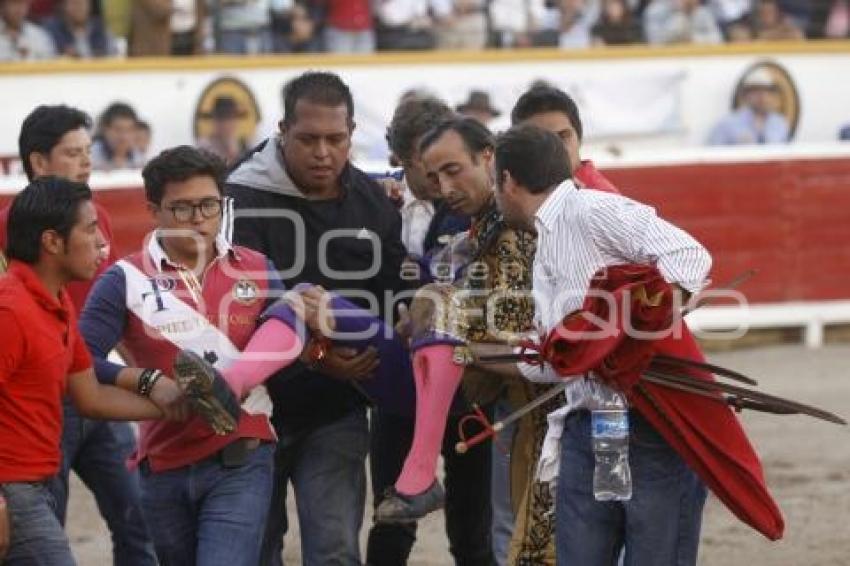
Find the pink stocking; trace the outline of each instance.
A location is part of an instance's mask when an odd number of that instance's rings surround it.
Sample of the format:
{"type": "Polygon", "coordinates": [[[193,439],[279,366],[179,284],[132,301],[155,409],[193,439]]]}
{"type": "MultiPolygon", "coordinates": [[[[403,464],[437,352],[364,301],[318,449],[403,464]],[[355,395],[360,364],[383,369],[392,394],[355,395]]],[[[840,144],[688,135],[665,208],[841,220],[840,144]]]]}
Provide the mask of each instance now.
{"type": "Polygon", "coordinates": [[[225,379],[236,394],[238,398],[243,398],[252,389],[263,382],[275,372],[288,366],[300,355],[303,347],[301,340],[289,326],[274,318],[270,318],[257,329],[244,349],[239,359],[221,372],[225,379]]]}
{"type": "Polygon", "coordinates": [[[416,495],[426,490],[434,481],[437,462],[443,439],[448,415],[454,395],[460,383],[464,367],[453,363],[453,345],[438,344],[423,347],[415,352],[413,360],[413,368],[417,395],[414,439],[400,475],[395,485],[397,491],[406,495],[416,495]]]}

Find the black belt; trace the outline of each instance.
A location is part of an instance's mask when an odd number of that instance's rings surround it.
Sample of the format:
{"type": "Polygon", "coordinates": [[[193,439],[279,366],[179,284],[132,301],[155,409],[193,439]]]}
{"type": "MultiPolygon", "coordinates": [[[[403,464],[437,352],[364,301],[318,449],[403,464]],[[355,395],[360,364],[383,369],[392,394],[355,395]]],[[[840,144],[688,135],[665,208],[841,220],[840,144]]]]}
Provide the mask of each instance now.
{"type": "MultiPolygon", "coordinates": [[[[235,468],[243,466],[247,461],[249,455],[255,450],[261,446],[262,442],[259,438],[242,437],[232,442],[206,458],[207,459],[213,459],[226,468],[235,468]]],[[[149,473],[151,470],[148,458],[144,458],[139,464],[139,469],[144,473],[149,473]]]]}
{"type": "Polygon", "coordinates": [[[249,455],[260,446],[261,442],[259,438],[241,438],[224,447],[217,452],[215,456],[224,468],[234,468],[243,466],[247,461],[249,455]]]}

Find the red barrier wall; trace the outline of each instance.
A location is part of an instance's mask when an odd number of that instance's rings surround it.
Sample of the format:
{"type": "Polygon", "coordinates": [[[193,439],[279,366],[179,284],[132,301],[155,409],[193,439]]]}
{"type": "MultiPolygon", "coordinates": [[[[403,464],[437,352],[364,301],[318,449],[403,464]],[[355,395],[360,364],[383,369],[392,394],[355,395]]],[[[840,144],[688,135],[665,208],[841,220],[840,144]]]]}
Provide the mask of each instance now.
{"type": "Polygon", "coordinates": [[[699,164],[607,170],[607,174],[626,195],[656,207],[660,215],[685,229],[705,244],[714,257],[713,280],[721,284],[749,268],[758,269],[758,275],[740,289],[754,302],[839,299],[850,297],[847,281],[850,274],[850,159],[814,160],[727,164],[699,164]]]}
{"type": "MultiPolygon", "coordinates": [[[[685,229],[705,244],[714,257],[712,280],[721,283],[750,268],[758,269],[758,275],[741,288],[751,302],[842,299],[850,298],[850,168],[850,159],[807,159],[745,163],[713,163],[608,169],[604,172],[626,195],[656,207],[660,215],[685,229]]],[[[96,191],[95,198],[111,211],[116,247],[121,255],[135,250],[151,225],[141,188],[96,191]]],[[[1,204],[9,198],[0,197],[1,204]]]]}

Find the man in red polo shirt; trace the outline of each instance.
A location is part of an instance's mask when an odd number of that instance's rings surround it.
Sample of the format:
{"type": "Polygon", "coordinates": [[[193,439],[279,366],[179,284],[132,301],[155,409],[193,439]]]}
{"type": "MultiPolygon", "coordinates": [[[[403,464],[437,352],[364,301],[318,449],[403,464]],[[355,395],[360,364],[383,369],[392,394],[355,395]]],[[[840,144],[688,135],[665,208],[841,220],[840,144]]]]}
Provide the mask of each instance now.
{"type": "MultiPolygon", "coordinates": [[[[128,423],[86,419],[79,414],[67,397],[63,406],[62,462],[59,473],[50,485],[60,523],[65,524],[71,470],[73,470],[94,495],[98,508],[112,535],[114,560],[124,566],[156,566],[156,558],[141,511],[138,473],[127,469],[125,462],[136,449],[135,434],[128,423]]],[[[35,108],[23,121],[19,135],[19,155],[29,181],[49,174],[83,183],[88,183],[92,166],[90,155],[92,122],[89,116],[80,110],[63,105],[42,105],[35,108]]],[[[104,208],[95,203],[99,229],[106,244],[106,258],[97,269],[95,279],[118,259],[114,246],[109,216],[104,208]]],[[[77,313],[81,312],[94,280],[71,281],[65,288],[77,313]]],[[[168,399],[160,398],[168,386],[159,384],[152,392],[151,399],[163,406],[168,399]]],[[[0,212],[0,248],[5,244],[7,208],[0,212]]]]}
{"type": "Polygon", "coordinates": [[[75,312],[64,287],[69,281],[93,278],[102,259],[103,239],[99,231],[96,210],[91,201],[91,190],[84,184],[48,176],[34,181],[14,199],[8,215],[6,255],[9,261],[8,273],[0,279],[0,324],[4,336],[0,344],[0,495],[6,510],[0,509],[0,560],[11,566],[36,563],[62,566],[75,564],[69,544],[55,513],[46,483],[59,471],[62,422],[62,397],[66,390],[82,415],[94,418],[135,420],[160,419],[164,413],[153,403],[142,396],[97,383],[85,344],[78,331],[75,312]]]}

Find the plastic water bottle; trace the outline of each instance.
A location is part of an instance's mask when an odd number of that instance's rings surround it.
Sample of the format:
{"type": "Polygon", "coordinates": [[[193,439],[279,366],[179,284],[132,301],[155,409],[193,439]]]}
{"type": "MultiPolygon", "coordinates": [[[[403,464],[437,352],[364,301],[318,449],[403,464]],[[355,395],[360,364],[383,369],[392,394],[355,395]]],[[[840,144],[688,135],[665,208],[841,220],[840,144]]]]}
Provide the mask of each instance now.
{"type": "Polygon", "coordinates": [[[626,501],[632,497],[632,484],[628,457],[629,431],[628,408],[624,396],[619,392],[600,384],[593,396],[591,416],[591,426],[592,444],[595,457],[595,465],[593,483],[594,496],[597,501],[626,501]]]}

